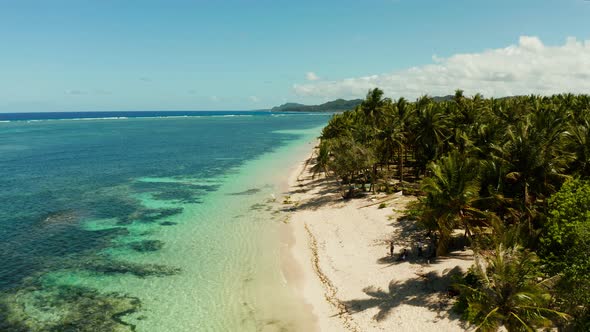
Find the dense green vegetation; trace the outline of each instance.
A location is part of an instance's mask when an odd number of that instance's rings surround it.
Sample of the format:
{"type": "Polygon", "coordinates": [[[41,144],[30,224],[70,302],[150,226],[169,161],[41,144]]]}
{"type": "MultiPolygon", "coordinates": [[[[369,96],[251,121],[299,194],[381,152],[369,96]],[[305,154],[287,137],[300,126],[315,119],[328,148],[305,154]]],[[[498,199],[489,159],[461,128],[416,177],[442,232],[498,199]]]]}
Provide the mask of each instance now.
{"type": "Polygon", "coordinates": [[[361,99],[347,100],[342,99],[338,99],[333,101],[328,102],[318,105],[306,105],[295,103],[288,103],[278,106],[272,108],[271,111],[276,112],[336,112],[349,110],[359,105],[362,101],[361,99]]]}
{"type": "Polygon", "coordinates": [[[523,96],[498,99],[484,98],[478,94],[468,99],[459,89],[452,98],[433,99],[425,95],[414,102],[384,98],[382,90],[372,89],[362,103],[352,110],[334,116],[323,130],[314,171],[338,180],[345,198],[364,191],[402,191],[419,196],[412,210],[417,222],[430,232],[437,255],[444,255],[452,248],[456,231],[460,230],[475,252],[477,262],[460,285],[459,308],[467,319],[484,331],[493,331],[503,326],[512,331],[527,331],[554,325],[564,330],[587,330],[590,324],[590,181],[590,100],[588,95],[523,96]]]}

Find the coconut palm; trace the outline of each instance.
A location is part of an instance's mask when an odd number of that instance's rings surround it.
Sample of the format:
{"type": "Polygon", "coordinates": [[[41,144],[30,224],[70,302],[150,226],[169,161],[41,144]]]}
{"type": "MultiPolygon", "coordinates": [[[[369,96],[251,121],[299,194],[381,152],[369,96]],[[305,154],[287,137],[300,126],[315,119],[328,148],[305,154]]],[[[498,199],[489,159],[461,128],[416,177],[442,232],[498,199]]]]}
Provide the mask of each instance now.
{"type": "Polygon", "coordinates": [[[424,97],[417,101],[416,112],[416,121],[414,124],[415,139],[414,144],[418,167],[424,171],[428,163],[436,158],[442,151],[442,143],[446,140],[448,128],[445,116],[441,108],[427,97],[424,97]]]}
{"type": "Polygon", "coordinates": [[[333,172],[340,181],[343,197],[348,197],[352,192],[350,189],[347,194],[345,189],[345,185],[349,185],[349,189],[356,182],[363,186],[371,180],[371,170],[375,162],[375,158],[374,149],[365,147],[349,137],[345,137],[332,140],[330,144],[330,148],[333,153],[333,158],[331,158],[328,164],[329,169],[333,172]]]}
{"type": "Polygon", "coordinates": [[[410,111],[412,110],[406,99],[402,97],[397,100],[394,110],[398,125],[399,130],[396,134],[396,140],[399,151],[398,157],[399,163],[399,173],[400,183],[403,189],[404,185],[403,180],[404,170],[404,163],[406,156],[406,152],[409,139],[409,135],[408,130],[410,128],[412,112],[410,111]]]}
{"type": "Polygon", "coordinates": [[[507,130],[502,146],[494,146],[495,156],[508,166],[508,172],[505,179],[517,191],[511,194],[522,197],[523,210],[529,210],[532,204],[537,198],[541,198],[555,191],[556,186],[563,178],[564,156],[558,152],[560,148],[560,141],[564,133],[564,118],[550,110],[539,110],[528,115],[507,130]]]}
{"type": "Polygon", "coordinates": [[[570,166],[570,170],[572,173],[576,173],[584,177],[590,177],[590,114],[585,113],[580,119],[569,126],[567,144],[568,150],[574,154],[575,158],[570,166]]]}
{"type": "Polygon", "coordinates": [[[317,155],[315,161],[316,161],[315,165],[311,169],[313,178],[322,172],[324,173],[327,179],[329,175],[329,163],[330,161],[329,140],[322,140],[319,145],[317,151],[317,155]]]}
{"type": "Polygon", "coordinates": [[[469,222],[471,218],[483,217],[483,213],[473,206],[478,197],[479,187],[477,177],[477,163],[472,159],[455,151],[435,162],[431,162],[428,168],[431,175],[423,180],[421,189],[426,193],[426,197],[422,199],[420,204],[422,211],[421,220],[428,227],[437,231],[439,235],[439,240],[437,244],[437,255],[441,255],[447,252],[452,233],[455,228],[463,227],[469,237],[472,233],[469,222]]]}
{"type": "Polygon", "coordinates": [[[551,283],[547,280],[539,281],[542,276],[537,269],[538,259],[534,253],[524,250],[518,246],[506,247],[500,244],[494,251],[482,252],[477,256],[475,265],[471,268],[471,272],[475,279],[474,285],[461,284],[457,285],[467,306],[467,314],[472,322],[476,322],[478,331],[496,331],[504,326],[508,331],[534,331],[538,328],[551,327],[554,323],[551,319],[559,318],[564,319],[569,317],[565,314],[551,309],[550,306],[552,298],[548,288],[551,283]]]}
{"type": "Polygon", "coordinates": [[[366,123],[374,127],[379,125],[385,112],[386,112],[386,108],[390,101],[388,98],[383,98],[384,94],[383,90],[377,88],[368,91],[366,98],[361,104],[360,107],[365,117],[366,123]]]}

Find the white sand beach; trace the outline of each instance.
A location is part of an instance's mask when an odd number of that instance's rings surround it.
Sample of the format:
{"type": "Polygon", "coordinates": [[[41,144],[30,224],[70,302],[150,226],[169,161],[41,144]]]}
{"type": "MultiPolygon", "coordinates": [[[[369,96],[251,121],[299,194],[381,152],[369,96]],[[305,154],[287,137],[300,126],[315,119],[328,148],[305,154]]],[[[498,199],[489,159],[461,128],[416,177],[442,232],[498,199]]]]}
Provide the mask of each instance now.
{"type": "Polygon", "coordinates": [[[447,294],[451,274],[459,269],[466,270],[474,262],[471,250],[454,252],[431,263],[417,254],[418,233],[413,223],[402,218],[404,209],[415,197],[398,194],[387,196],[380,194],[345,201],[341,197],[333,180],[327,180],[322,177],[313,178],[310,169],[312,163],[307,160],[302,162],[290,177],[290,204],[282,204],[289,214],[287,226],[291,235],[287,242],[291,259],[287,259],[285,271],[288,278],[311,306],[316,319],[317,330],[324,331],[464,331],[468,329],[456,314],[451,313],[452,299],[447,294]],[[403,247],[411,251],[406,261],[399,261],[398,256],[403,247]],[[391,238],[395,245],[395,257],[390,257],[387,242],[391,238]],[[386,200],[386,208],[379,208],[381,200],[386,200]]]}

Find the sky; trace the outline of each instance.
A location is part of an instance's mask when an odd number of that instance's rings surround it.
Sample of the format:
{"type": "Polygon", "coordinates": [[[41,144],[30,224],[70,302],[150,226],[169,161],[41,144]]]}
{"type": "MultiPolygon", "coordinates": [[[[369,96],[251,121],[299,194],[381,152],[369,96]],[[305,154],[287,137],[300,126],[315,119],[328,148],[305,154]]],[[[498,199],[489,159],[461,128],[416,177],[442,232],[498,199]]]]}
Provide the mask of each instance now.
{"type": "Polygon", "coordinates": [[[590,0],[345,0],[333,1],[231,0],[156,1],[150,0],[50,0],[0,0],[0,112],[159,110],[239,110],[268,108],[287,102],[314,104],[338,98],[362,98],[370,88],[381,87],[390,98],[447,95],[460,88],[470,95],[480,92],[488,97],[522,94],[590,93],[590,0]]]}

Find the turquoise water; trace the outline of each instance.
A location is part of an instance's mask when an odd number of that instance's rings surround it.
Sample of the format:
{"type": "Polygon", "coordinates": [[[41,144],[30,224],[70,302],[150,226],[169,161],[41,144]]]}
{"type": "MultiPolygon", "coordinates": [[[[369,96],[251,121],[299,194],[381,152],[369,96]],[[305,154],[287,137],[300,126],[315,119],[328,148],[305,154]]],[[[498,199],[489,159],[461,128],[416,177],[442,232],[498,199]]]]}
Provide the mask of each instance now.
{"type": "Polygon", "coordinates": [[[327,120],[329,115],[286,114],[280,116],[262,113],[247,116],[122,119],[76,121],[0,122],[0,198],[4,203],[0,207],[0,331],[219,331],[302,330],[311,319],[281,273],[279,228],[282,216],[277,211],[281,205],[271,200],[281,197],[280,183],[288,174],[293,164],[305,154],[327,120]]]}

